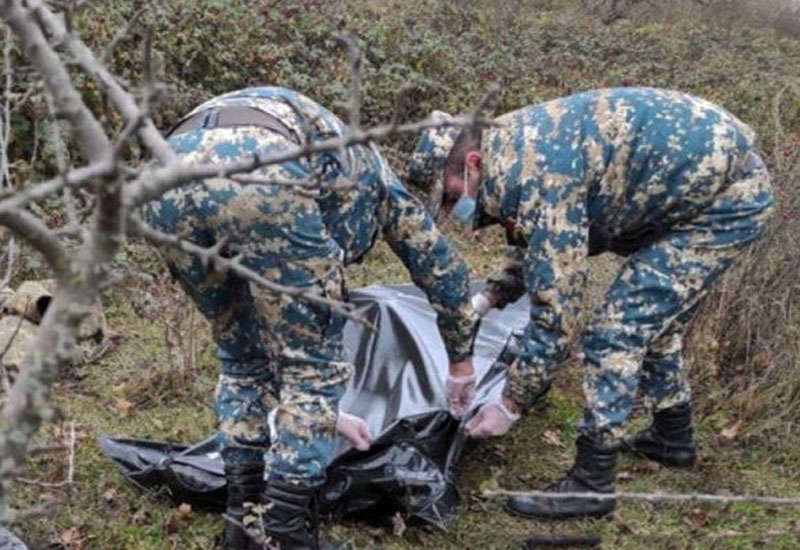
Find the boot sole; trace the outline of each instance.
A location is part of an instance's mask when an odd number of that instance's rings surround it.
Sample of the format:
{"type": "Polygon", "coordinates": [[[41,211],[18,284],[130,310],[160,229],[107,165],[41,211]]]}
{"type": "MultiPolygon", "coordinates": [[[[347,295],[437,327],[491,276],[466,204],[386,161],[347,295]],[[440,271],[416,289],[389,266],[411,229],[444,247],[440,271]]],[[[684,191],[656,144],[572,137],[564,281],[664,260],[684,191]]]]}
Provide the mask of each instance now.
{"type": "Polygon", "coordinates": [[[609,519],[617,507],[614,505],[610,510],[593,513],[575,514],[556,513],[551,515],[543,515],[531,514],[520,511],[512,507],[506,502],[504,508],[506,512],[514,516],[534,520],[555,520],[578,519],[584,518],[601,519],[609,519]]]}

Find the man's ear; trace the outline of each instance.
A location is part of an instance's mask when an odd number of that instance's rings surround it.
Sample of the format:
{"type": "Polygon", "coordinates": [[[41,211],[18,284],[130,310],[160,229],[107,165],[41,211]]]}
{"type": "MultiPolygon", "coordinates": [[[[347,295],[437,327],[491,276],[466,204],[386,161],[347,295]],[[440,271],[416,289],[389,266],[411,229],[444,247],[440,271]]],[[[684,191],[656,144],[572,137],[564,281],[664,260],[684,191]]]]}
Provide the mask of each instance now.
{"type": "Polygon", "coordinates": [[[468,152],[465,157],[465,163],[471,168],[478,170],[481,168],[482,162],[482,156],[480,152],[474,150],[468,152]]]}

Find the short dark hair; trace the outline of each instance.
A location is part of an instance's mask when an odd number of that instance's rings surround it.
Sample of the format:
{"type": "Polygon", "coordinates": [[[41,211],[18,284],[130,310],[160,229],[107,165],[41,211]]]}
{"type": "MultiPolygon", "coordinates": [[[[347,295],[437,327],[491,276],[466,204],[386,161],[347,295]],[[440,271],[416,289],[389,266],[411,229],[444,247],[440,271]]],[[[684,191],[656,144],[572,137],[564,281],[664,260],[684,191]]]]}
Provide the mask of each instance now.
{"type": "Polygon", "coordinates": [[[445,160],[444,167],[445,173],[460,175],[463,170],[466,154],[471,151],[480,149],[481,143],[482,127],[478,125],[471,125],[463,128],[457,137],[450,152],[445,160]]]}

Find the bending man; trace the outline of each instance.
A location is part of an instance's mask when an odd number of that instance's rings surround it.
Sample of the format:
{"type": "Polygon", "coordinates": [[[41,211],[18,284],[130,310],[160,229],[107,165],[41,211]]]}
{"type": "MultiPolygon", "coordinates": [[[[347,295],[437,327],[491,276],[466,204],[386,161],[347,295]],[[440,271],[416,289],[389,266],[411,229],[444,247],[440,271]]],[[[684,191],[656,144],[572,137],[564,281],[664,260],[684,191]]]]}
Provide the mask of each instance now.
{"type": "MultiPolygon", "coordinates": [[[[426,290],[451,362],[445,391],[452,411],[463,412],[475,392],[471,354],[478,318],[469,303],[467,266],[439,232],[422,206],[406,191],[373,145],[360,145],[260,168],[243,177],[211,178],[175,189],[145,207],[146,221],[162,231],[184,235],[195,244],[207,247],[221,244],[222,255],[241,258],[241,264],[269,280],[325,299],[346,300],[344,266],[362,258],[372,247],[381,231],[418,286],[426,290]]],[[[228,514],[239,521],[245,516],[244,502],[265,504],[260,533],[281,550],[317,549],[309,505],[330,461],[339,402],[353,369],[342,355],[343,318],[328,307],[283,294],[273,294],[232,273],[220,274],[193,255],[168,252],[169,267],[212,326],[222,367],[216,399],[229,492],[228,514]],[[266,482],[262,491],[266,452],[266,482]]],[[[348,129],[337,117],[306,97],[286,89],[264,87],[233,92],[208,101],[186,116],[171,132],[170,142],[185,162],[221,163],[290,151],[306,139],[321,140],[347,135],[348,129]]],[[[237,525],[226,528],[227,549],[260,549],[237,525]]],[[[369,445],[364,425],[349,417],[338,425],[357,445],[369,445]]]]}
{"type": "MultiPolygon", "coordinates": [[[[531,306],[518,360],[511,365],[502,402],[485,404],[466,426],[472,437],[502,436],[548,387],[554,369],[561,363],[579,311],[589,256],[611,251],[628,259],[587,326],[582,338],[583,382],[586,405],[580,425],[575,465],[549,492],[612,492],[618,444],[630,419],[633,399],[638,390],[655,412],[652,427],[626,441],[626,447],[669,466],[690,466],[696,454],[691,425],[691,396],[682,353],[685,329],[703,297],[746,247],[759,238],[773,206],[770,178],[754,146],[753,131],[720,107],[682,93],[646,88],[621,88],[592,91],[521,109],[496,119],[501,126],[478,130],[431,130],[423,135],[409,165],[410,181],[434,187],[435,204],[476,228],[493,223],[504,224],[511,249],[508,264],[473,301],[481,311],[517,300],[527,290],[531,306]]],[[[602,516],[615,509],[613,500],[513,498],[506,503],[512,513],[532,517],[602,516]]]]}

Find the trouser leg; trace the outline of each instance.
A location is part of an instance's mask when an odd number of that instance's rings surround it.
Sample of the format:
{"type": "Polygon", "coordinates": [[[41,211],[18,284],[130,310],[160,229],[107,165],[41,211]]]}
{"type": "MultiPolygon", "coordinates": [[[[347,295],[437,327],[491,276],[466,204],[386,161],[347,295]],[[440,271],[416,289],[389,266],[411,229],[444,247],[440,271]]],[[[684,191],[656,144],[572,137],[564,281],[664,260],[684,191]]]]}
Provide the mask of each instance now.
{"type": "Polygon", "coordinates": [[[671,325],[688,317],[719,277],[730,267],[745,248],[759,237],[771,212],[772,196],[766,171],[758,170],[749,176],[731,184],[708,209],[689,222],[675,226],[663,239],[631,255],[606,296],[604,303],[596,310],[584,335],[583,354],[585,365],[583,385],[587,403],[579,429],[582,434],[612,442],[621,437],[629,420],[633,401],[639,383],[642,364],[650,350],[664,358],[653,379],[652,368],[648,374],[647,387],[650,392],[655,391],[662,406],[670,400],[683,399],[681,392],[688,392],[681,359],[670,350],[679,342],[669,332],[671,325]],[[662,384],[661,390],[653,387],[662,384]]]}

